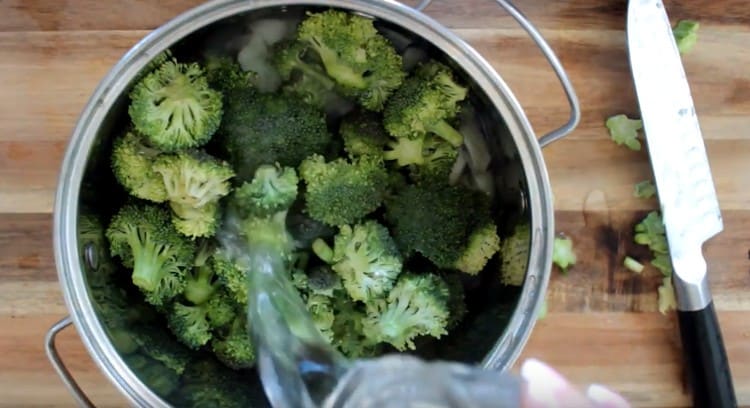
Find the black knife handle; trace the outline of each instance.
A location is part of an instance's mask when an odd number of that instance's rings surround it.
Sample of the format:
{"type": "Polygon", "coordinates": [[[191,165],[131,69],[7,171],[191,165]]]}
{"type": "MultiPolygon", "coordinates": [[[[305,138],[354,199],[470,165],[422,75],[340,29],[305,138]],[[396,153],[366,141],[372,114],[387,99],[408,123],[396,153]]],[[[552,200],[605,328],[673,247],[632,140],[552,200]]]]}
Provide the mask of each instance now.
{"type": "Polygon", "coordinates": [[[732,381],[731,373],[713,301],[711,301],[704,309],[693,311],[677,310],[682,344],[686,360],[688,377],[693,397],[693,406],[697,408],[715,408],[736,407],[737,403],[732,381]]]}

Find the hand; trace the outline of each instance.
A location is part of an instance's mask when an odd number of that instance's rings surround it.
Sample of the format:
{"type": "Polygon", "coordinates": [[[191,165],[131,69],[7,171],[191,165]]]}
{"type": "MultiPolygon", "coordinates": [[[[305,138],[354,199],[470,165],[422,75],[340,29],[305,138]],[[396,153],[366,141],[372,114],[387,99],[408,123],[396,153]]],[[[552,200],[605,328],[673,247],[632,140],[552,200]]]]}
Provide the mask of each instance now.
{"type": "Polygon", "coordinates": [[[547,365],[535,359],[530,359],[523,363],[520,370],[521,376],[526,382],[522,395],[522,408],[550,408],[554,407],[587,408],[630,408],[629,404],[623,397],[600,385],[596,384],[589,385],[585,393],[575,387],[559,373],[547,365]]]}

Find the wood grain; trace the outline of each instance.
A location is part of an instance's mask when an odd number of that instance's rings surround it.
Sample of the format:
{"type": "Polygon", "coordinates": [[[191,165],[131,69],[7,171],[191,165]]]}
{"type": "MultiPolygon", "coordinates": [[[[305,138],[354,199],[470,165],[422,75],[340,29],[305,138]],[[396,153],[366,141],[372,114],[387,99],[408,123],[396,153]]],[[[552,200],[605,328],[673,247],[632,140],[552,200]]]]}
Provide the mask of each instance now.
{"type": "MultiPolygon", "coordinates": [[[[554,193],[557,231],[573,237],[579,262],[565,275],[554,269],[548,293],[549,315],[538,323],[521,358],[536,357],[550,362],[577,384],[604,383],[627,396],[636,407],[673,407],[689,405],[689,395],[682,385],[682,370],[674,316],[657,313],[655,288],[659,285],[659,274],[650,268],[636,276],[620,266],[625,253],[645,260],[646,252],[632,244],[632,225],[648,211],[657,207],[656,201],[633,198],[632,185],[651,176],[646,152],[633,152],[612,144],[602,123],[610,114],[622,113],[638,116],[625,47],[625,2],[610,0],[525,0],[517,5],[540,29],[562,61],[579,95],[584,116],[575,133],[543,150],[554,193]]],[[[144,35],[177,14],[202,2],[195,0],[134,0],[112,1],[76,0],[0,0],[0,261],[0,367],[0,406],[75,406],[43,352],[44,332],[67,312],[57,279],[52,248],[52,208],[59,167],[72,130],[88,97],[113,64],[144,35]]],[[[750,38],[750,11],[742,0],[696,0],[669,2],[672,19],[695,18],[702,22],[698,45],[684,60],[704,132],[727,229],[705,246],[713,290],[741,406],[750,406],[750,301],[746,295],[750,280],[750,194],[744,177],[750,173],[750,138],[745,130],[750,126],[750,57],[746,45],[750,38]]],[[[426,12],[475,47],[509,84],[539,136],[567,121],[567,105],[553,72],[522,29],[490,0],[445,1],[436,0],[426,12]]],[[[63,358],[98,407],[124,406],[123,398],[93,364],[76,332],[70,328],[58,338],[63,358]]]]}

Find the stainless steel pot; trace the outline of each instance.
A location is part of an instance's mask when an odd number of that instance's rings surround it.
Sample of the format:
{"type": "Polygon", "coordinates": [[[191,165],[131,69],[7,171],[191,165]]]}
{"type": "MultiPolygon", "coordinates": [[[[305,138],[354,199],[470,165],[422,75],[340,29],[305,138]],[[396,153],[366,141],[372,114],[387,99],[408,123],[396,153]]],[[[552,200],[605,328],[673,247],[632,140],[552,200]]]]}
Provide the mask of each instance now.
{"type": "MultiPolygon", "coordinates": [[[[215,0],[186,12],[151,33],[130,50],[112,69],[96,89],[84,109],[74,130],[61,169],[54,213],[54,248],[60,283],[70,315],[57,323],[48,332],[45,340],[48,357],[77,402],[87,406],[93,406],[63,364],[55,348],[55,335],[73,323],[93,360],[112,383],[136,406],[167,406],[171,405],[145,385],[117,352],[95,312],[85,277],[85,270],[95,266],[95,250],[79,241],[77,221],[84,210],[84,198],[93,188],[98,194],[108,180],[93,180],[90,169],[107,152],[100,149],[107,144],[108,132],[122,114],[128,86],[154,56],[202,30],[228,18],[248,13],[273,14],[292,7],[335,7],[352,10],[372,17],[408,35],[420,38],[433,47],[434,51],[464,72],[465,77],[482,96],[492,130],[489,142],[505,147],[494,152],[495,158],[503,155],[506,165],[516,165],[522,187],[519,195],[524,201],[519,204],[531,225],[529,260],[524,285],[509,305],[511,312],[507,322],[498,322],[497,332],[489,338],[478,359],[470,357],[457,358],[478,363],[487,368],[505,370],[515,362],[533,329],[546,289],[550,273],[554,225],[551,191],[541,148],[572,131],[578,124],[580,113],[577,97],[558,59],[539,33],[527,19],[506,0],[496,0],[531,36],[551,64],[567,95],[571,110],[569,121],[558,129],[538,139],[518,102],[506,83],[476,51],[446,28],[421,12],[431,1],[425,0],[415,9],[393,1],[351,0],[215,0]]],[[[95,205],[106,206],[106,197],[94,198],[95,205]]]]}

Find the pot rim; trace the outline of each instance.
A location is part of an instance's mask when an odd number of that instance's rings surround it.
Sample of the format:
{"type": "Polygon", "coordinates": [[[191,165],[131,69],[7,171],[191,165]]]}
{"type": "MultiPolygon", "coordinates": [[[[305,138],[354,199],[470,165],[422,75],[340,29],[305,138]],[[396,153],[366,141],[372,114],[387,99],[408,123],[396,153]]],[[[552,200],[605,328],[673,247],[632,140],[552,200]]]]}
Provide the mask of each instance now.
{"type": "Polygon", "coordinates": [[[419,11],[393,0],[370,1],[364,0],[254,0],[213,0],[182,13],[147,35],[126,52],[99,83],[79,116],[62,162],[55,199],[53,238],[56,265],[65,303],[78,334],[96,365],[132,404],[139,406],[170,406],[138,379],[113,347],[97,317],[88,292],[80,261],[77,228],[80,189],[89,154],[103,121],[113,104],[119,99],[131,80],[155,56],[192,33],[227,17],[264,8],[285,6],[309,6],[336,7],[364,13],[400,26],[426,39],[457,63],[481,88],[505,122],[516,147],[526,178],[528,206],[531,228],[530,250],[526,278],[520,298],[503,334],[480,364],[485,367],[504,371],[515,363],[534,328],[549,280],[554,229],[554,217],[547,169],[535,134],[516,97],[494,68],[469,44],[435,20],[419,11]]]}

